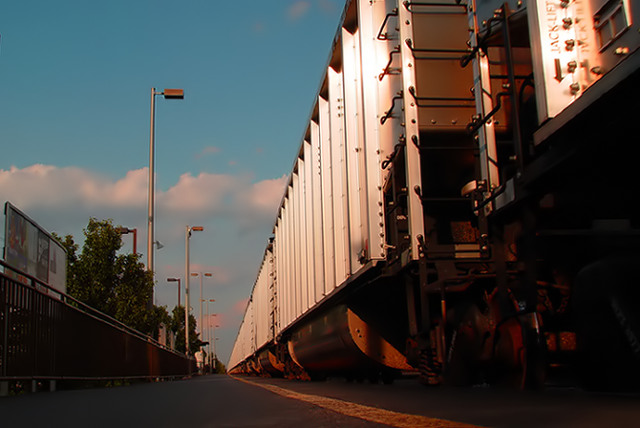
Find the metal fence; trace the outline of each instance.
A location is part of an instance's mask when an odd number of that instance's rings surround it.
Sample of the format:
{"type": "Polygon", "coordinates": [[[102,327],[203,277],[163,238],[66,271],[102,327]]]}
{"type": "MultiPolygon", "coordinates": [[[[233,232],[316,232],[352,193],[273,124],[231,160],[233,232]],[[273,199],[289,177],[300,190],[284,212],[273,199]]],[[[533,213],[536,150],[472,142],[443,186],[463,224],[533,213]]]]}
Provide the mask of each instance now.
{"type": "MultiPolygon", "coordinates": [[[[71,297],[40,283],[34,277],[20,273],[30,284],[25,284],[0,272],[0,381],[36,379],[49,380],[95,380],[180,377],[190,375],[196,371],[195,360],[168,348],[149,337],[94,309],[71,297]]],[[[0,259],[0,265],[10,268],[0,259]]]]}

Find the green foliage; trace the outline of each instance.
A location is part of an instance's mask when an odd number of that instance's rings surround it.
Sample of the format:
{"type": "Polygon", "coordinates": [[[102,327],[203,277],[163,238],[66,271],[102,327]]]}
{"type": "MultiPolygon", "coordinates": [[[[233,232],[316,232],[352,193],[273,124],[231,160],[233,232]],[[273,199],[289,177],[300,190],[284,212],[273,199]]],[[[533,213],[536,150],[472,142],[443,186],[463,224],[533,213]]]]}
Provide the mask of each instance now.
{"type": "Polygon", "coordinates": [[[225,374],[227,370],[226,371],[226,367],[220,360],[216,359],[215,364],[215,368],[213,372],[217,374],[225,374]]]}
{"type": "Polygon", "coordinates": [[[160,326],[164,325],[168,330],[171,323],[171,317],[168,312],[166,306],[153,306],[150,319],[149,329],[152,333],[152,337],[157,337],[159,333],[160,326]]]}
{"type": "Polygon", "coordinates": [[[110,220],[100,222],[95,219],[91,218],[87,227],[84,231],[85,241],[82,251],[73,264],[68,266],[68,270],[71,274],[73,281],[68,281],[67,288],[68,293],[84,303],[109,315],[114,316],[116,311],[115,290],[118,284],[118,273],[116,269],[116,254],[121,246],[121,236],[115,229],[110,220]]]}
{"type": "Polygon", "coordinates": [[[67,273],[67,287],[75,287],[76,280],[75,275],[75,271],[74,267],[78,257],[77,252],[79,248],[78,244],[75,243],[72,235],[67,235],[63,238],[58,236],[55,232],[51,233],[52,237],[56,239],[65,249],[67,253],[67,261],[66,265],[67,273]]]}
{"type": "Polygon", "coordinates": [[[145,270],[144,265],[138,261],[140,255],[129,254],[118,256],[115,261],[115,270],[117,273],[117,280],[113,291],[114,295],[114,317],[129,326],[146,333],[153,333],[152,325],[153,321],[154,313],[153,309],[148,307],[153,295],[153,277],[151,272],[145,270]]]}
{"type": "MultiPolygon", "coordinates": [[[[176,350],[180,352],[185,352],[185,311],[184,306],[176,306],[173,310],[169,326],[170,326],[170,330],[176,334],[176,350]]],[[[190,354],[193,355],[204,343],[199,339],[199,335],[196,331],[196,320],[193,314],[189,314],[189,334],[190,354]]]]}
{"type": "MultiPolygon", "coordinates": [[[[161,323],[176,335],[176,351],[185,352],[185,336],[184,332],[185,314],[183,306],[176,307],[170,316],[165,307],[157,307],[151,304],[153,289],[153,276],[141,262],[139,254],[117,254],[122,245],[121,235],[110,220],[99,221],[92,217],[84,230],[85,242],[81,252],[78,256],[78,246],[70,234],[64,238],[51,234],[67,249],[67,293],[84,303],[111,316],[130,327],[157,338],[161,323]]],[[[189,332],[190,354],[194,354],[203,344],[196,332],[196,321],[194,315],[189,316],[189,332]]]]}
{"type": "Polygon", "coordinates": [[[63,239],[54,235],[67,250],[67,293],[84,303],[146,334],[157,336],[159,323],[158,318],[162,316],[151,304],[153,289],[153,278],[140,261],[140,254],[117,254],[122,245],[121,235],[110,220],[99,221],[92,217],[84,230],[85,240],[81,253],[77,256],[78,246],[69,234],[63,239]]]}

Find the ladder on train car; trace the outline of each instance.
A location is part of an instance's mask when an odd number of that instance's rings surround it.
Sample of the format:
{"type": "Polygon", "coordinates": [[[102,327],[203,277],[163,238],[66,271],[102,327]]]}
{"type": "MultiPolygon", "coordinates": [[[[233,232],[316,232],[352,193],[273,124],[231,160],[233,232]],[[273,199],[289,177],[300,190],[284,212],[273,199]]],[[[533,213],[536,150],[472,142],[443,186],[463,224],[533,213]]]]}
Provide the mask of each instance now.
{"type": "MultiPolygon", "coordinates": [[[[532,146],[526,140],[523,130],[522,115],[524,92],[528,87],[533,89],[533,76],[528,63],[518,63],[517,50],[520,46],[527,51],[523,58],[531,59],[528,50],[529,39],[517,41],[518,31],[514,29],[518,24],[522,30],[526,16],[524,7],[517,11],[510,10],[508,2],[503,3],[486,22],[479,24],[477,13],[477,0],[469,0],[468,14],[471,52],[460,60],[462,68],[472,63],[474,74],[474,93],[476,100],[476,114],[469,125],[469,131],[476,136],[481,155],[482,178],[477,187],[483,187],[477,208],[487,216],[492,216],[518,198],[518,183],[524,172],[524,166],[532,153],[532,146]],[[496,119],[500,114],[507,123],[502,129],[504,135],[498,140],[496,119]],[[496,95],[491,89],[495,81],[500,82],[500,91],[496,95]]],[[[535,239],[535,214],[527,202],[517,205],[520,233],[516,243],[516,252],[512,255],[519,263],[508,265],[504,251],[506,245],[504,220],[491,221],[490,231],[491,235],[492,259],[496,277],[496,289],[499,297],[494,305],[515,305],[513,314],[501,318],[501,323],[515,321],[519,327],[526,364],[522,369],[520,387],[540,383],[536,368],[542,361],[538,353],[542,337],[538,326],[535,239]],[[519,289],[520,297],[516,298],[511,287],[515,284],[519,289]]]]}
{"type": "Polygon", "coordinates": [[[483,156],[481,160],[482,171],[482,182],[486,184],[484,198],[481,207],[488,214],[500,207],[495,204],[497,198],[511,190],[507,181],[523,174],[524,164],[530,153],[523,135],[523,127],[521,121],[521,112],[524,90],[528,87],[533,88],[533,75],[518,73],[515,55],[516,49],[512,26],[514,19],[524,14],[524,10],[514,12],[509,9],[508,2],[495,10],[493,17],[482,23],[478,23],[476,0],[470,0],[468,16],[471,33],[469,44],[472,52],[460,59],[461,67],[467,67],[471,62],[474,73],[474,93],[476,100],[476,113],[468,126],[469,131],[477,137],[479,150],[483,156]],[[499,145],[496,136],[497,118],[501,114],[508,125],[502,129],[510,152],[508,156],[503,155],[508,164],[507,168],[500,168],[498,163],[499,145]],[[500,82],[500,90],[497,94],[491,89],[495,81],[500,82]],[[496,27],[500,29],[499,33],[494,32],[496,27]]]}
{"type": "MultiPolygon", "coordinates": [[[[455,163],[466,157],[476,166],[475,158],[485,152],[487,136],[491,139],[490,130],[483,130],[481,140],[476,146],[468,135],[467,123],[475,114],[477,108],[470,75],[460,74],[460,58],[467,56],[472,50],[468,47],[463,33],[460,41],[455,37],[449,39],[445,33],[434,47],[433,37],[422,37],[426,46],[420,46],[420,32],[432,32],[414,24],[415,40],[404,40],[416,64],[416,69],[424,70],[432,79],[417,78],[416,85],[408,88],[411,98],[421,113],[420,117],[421,139],[410,141],[418,147],[427,165],[426,172],[433,168],[428,167],[430,159],[452,159],[455,163]],[[469,82],[469,86],[461,85],[460,80],[469,82]]],[[[480,232],[476,235],[473,224],[465,218],[449,222],[443,227],[444,217],[469,213],[469,194],[475,202],[484,185],[478,184],[471,189],[464,183],[445,190],[438,188],[430,190],[430,182],[438,181],[427,178],[420,195],[426,216],[426,227],[430,228],[427,239],[428,250],[425,255],[430,259],[469,259],[485,257],[482,241],[486,235],[483,216],[479,216],[477,228],[480,232]]],[[[407,2],[402,5],[414,16],[424,16],[431,24],[448,19],[464,32],[466,28],[467,4],[458,2],[407,2]]],[[[490,174],[482,167],[481,179],[477,179],[477,172],[472,173],[469,179],[476,183],[488,183],[490,174]]],[[[477,81],[477,76],[474,72],[473,79],[477,81]]],[[[434,167],[440,164],[436,161],[434,167]]]]}
{"type": "MultiPolygon", "coordinates": [[[[407,287],[407,294],[411,337],[416,340],[418,364],[423,383],[433,384],[441,382],[448,354],[445,331],[447,307],[444,295],[447,286],[464,282],[456,263],[472,260],[478,261],[487,256],[485,241],[487,234],[486,218],[483,213],[475,218],[469,196],[477,204],[482,186],[477,185],[469,191],[466,182],[460,182],[459,175],[476,183],[480,182],[476,159],[479,155],[479,147],[468,133],[467,124],[476,111],[476,98],[471,90],[474,74],[464,70],[459,66],[460,59],[472,51],[467,45],[467,5],[456,2],[406,2],[402,5],[414,18],[414,38],[401,41],[409,49],[416,72],[416,81],[407,90],[410,97],[405,101],[417,106],[420,125],[419,136],[402,143],[415,145],[420,153],[423,174],[421,187],[409,190],[419,192],[425,219],[425,237],[416,237],[420,243],[419,288],[407,287]],[[454,35],[449,40],[447,33],[454,35]]],[[[391,67],[395,51],[401,51],[399,47],[390,53],[389,63],[379,78],[397,71],[391,67]]],[[[490,175],[484,168],[482,178],[490,175]]],[[[388,38],[380,29],[379,35],[388,38]]],[[[394,157],[403,159],[394,152],[394,157]]]]}

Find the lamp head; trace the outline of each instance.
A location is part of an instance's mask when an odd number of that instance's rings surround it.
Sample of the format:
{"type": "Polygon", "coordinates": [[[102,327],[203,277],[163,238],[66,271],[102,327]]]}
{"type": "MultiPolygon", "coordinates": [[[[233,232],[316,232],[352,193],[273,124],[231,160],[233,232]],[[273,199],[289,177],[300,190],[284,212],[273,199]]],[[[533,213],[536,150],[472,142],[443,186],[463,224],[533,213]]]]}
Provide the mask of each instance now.
{"type": "Polygon", "coordinates": [[[164,89],[164,90],[163,94],[165,99],[184,99],[184,90],[182,89],[164,89]]]}

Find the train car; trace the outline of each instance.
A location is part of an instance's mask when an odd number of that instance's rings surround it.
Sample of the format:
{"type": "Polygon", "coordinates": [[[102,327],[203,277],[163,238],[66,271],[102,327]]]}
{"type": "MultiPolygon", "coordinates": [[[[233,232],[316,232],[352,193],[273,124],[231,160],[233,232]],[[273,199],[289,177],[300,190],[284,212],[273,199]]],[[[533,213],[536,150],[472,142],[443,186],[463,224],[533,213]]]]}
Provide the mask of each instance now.
{"type": "Polygon", "coordinates": [[[309,379],[335,375],[387,380],[413,370],[426,385],[492,383],[524,387],[541,385],[547,378],[566,376],[599,387],[635,386],[640,378],[640,289],[635,266],[640,260],[640,217],[635,189],[638,131],[635,124],[640,96],[640,4],[631,0],[440,0],[436,1],[350,0],[346,4],[323,79],[313,106],[229,365],[231,370],[309,379]]]}

